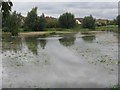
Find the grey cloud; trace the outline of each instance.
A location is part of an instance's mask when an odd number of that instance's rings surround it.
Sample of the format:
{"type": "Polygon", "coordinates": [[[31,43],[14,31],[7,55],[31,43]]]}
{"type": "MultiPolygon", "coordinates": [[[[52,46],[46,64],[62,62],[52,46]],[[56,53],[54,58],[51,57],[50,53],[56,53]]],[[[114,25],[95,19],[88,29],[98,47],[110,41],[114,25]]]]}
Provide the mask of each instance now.
{"type": "Polygon", "coordinates": [[[118,4],[118,13],[120,16],[120,1],[118,4]]]}
{"type": "Polygon", "coordinates": [[[118,12],[117,13],[118,9],[118,3],[116,2],[30,2],[26,3],[28,2],[23,3],[18,2],[14,3],[13,11],[14,10],[15,10],[22,13],[23,15],[27,15],[27,12],[31,10],[31,8],[32,8],[36,6],[38,7],[38,15],[41,15],[41,13],[45,13],[45,15],[51,15],[49,16],[59,17],[59,15],[67,11],[70,12],[74,13],[76,17],[83,17],[87,15],[90,15],[91,14],[97,18],[105,18],[112,19],[116,17],[118,12]]]}

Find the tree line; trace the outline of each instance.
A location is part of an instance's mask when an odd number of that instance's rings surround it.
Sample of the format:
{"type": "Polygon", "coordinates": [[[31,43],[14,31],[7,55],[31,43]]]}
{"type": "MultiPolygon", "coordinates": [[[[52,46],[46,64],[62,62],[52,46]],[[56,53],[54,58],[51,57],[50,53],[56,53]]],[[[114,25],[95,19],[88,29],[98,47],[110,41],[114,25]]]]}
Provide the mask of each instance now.
{"type": "MultiPolygon", "coordinates": [[[[3,15],[2,16],[2,30],[8,32],[10,32],[13,36],[18,35],[19,29],[19,28],[23,28],[25,32],[26,31],[44,31],[46,27],[47,28],[72,28],[76,27],[75,18],[74,14],[70,13],[71,12],[66,12],[61,15],[60,16],[58,19],[53,19],[49,18],[47,19],[44,14],[43,12],[42,15],[38,16],[37,13],[37,7],[32,8],[31,11],[30,10],[27,14],[27,17],[23,17],[21,14],[16,12],[17,11],[11,12],[11,7],[13,6],[12,2],[8,1],[10,2],[2,2],[2,6],[1,10],[3,15]]],[[[80,25],[84,28],[95,29],[96,25],[95,21],[97,20],[91,15],[90,16],[86,16],[83,18],[82,25],[80,25]]],[[[111,24],[116,24],[120,25],[120,14],[115,20],[114,18],[114,22],[111,24]]]]}

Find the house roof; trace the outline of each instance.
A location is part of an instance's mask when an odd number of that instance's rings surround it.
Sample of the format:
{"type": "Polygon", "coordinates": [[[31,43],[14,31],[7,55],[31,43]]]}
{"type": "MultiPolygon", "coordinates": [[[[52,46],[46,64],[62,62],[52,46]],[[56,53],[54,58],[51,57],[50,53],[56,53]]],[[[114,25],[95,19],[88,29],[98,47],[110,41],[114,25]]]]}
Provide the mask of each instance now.
{"type": "Polygon", "coordinates": [[[81,23],[83,20],[83,18],[75,18],[75,20],[79,20],[81,23]]]}

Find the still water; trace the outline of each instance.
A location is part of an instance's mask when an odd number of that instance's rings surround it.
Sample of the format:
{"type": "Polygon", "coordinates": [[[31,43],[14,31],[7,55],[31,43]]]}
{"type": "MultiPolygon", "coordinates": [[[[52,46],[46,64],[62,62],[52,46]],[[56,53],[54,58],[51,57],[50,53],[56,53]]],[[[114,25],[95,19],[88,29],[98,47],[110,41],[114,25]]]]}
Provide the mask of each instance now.
{"type": "Polygon", "coordinates": [[[111,87],[118,84],[118,37],[117,33],[109,32],[97,32],[95,33],[90,33],[92,34],[87,33],[81,34],[82,33],[64,34],[55,34],[38,36],[20,37],[12,37],[4,35],[3,34],[2,43],[2,64],[3,68],[2,75],[3,78],[2,85],[3,88],[53,88],[98,88],[111,87]]]}

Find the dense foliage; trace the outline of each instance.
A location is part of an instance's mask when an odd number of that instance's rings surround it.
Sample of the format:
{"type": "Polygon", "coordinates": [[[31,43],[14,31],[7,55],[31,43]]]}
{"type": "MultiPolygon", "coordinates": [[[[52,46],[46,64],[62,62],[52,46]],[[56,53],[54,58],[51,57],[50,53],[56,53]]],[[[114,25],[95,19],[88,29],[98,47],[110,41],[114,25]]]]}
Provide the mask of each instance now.
{"type": "Polygon", "coordinates": [[[0,5],[0,9],[2,13],[0,13],[0,18],[2,18],[2,27],[4,27],[8,17],[9,17],[11,10],[12,5],[13,7],[13,3],[11,1],[7,2],[6,0],[6,2],[3,0],[1,0],[0,5]]]}
{"type": "Polygon", "coordinates": [[[58,28],[59,27],[59,23],[57,19],[47,18],[46,19],[47,23],[46,27],[49,28],[58,28]]]}
{"type": "Polygon", "coordinates": [[[75,19],[73,14],[67,12],[65,13],[61,15],[60,15],[59,19],[59,23],[61,28],[73,28],[75,25],[75,19]]]}
{"type": "Polygon", "coordinates": [[[11,8],[13,5],[14,4],[10,1],[5,2],[3,1],[2,1],[2,6],[1,10],[4,18],[5,18],[10,14],[11,8]]]}
{"type": "Polygon", "coordinates": [[[20,18],[20,14],[16,13],[16,11],[15,11],[7,17],[4,22],[3,32],[4,31],[9,31],[13,36],[18,35],[19,30],[18,29],[20,26],[21,19],[20,18]]]}
{"type": "Polygon", "coordinates": [[[43,14],[39,17],[37,14],[37,7],[33,8],[32,9],[30,12],[29,11],[25,20],[24,27],[25,25],[25,31],[40,31],[44,30],[44,29],[46,26],[46,20],[44,14],[43,14]]]}
{"type": "Polygon", "coordinates": [[[1,9],[2,13],[2,29],[3,31],[7,31],[11,33],[13,36],[18,35],[18,29],[20,25],[21,19],[20,18],[21,14],[16,13],[16,12],[15,10],[12,14],[11,11],[11,9],[13,5],[14,4],[10,1],[8,1],[4,2],[3,0],[1,9]]]}
{"type": "Polygon", "coordinates": [[[32,9],[30,12],[29,11],[25,20],[25,30],[28,31],[36,31],[37,30],[36,26],[38,17],[37,16],[37,7],[33,8],[32,9]]]}
{"type": "Polygon", "coordinates": [[[43,13],[39,18],[38,24],[38,28],[41,32],[42,31],[45,29],[46,25],[46,19],[43,13]]]}
{"type": "MultiPolygon", "coordinates": [[[[25,30],[23,31],[43,31],[46,29],[44,28],[49,28],[50,31],[50,28],[54,28],[55,31],[57,27],[58,28],[67,28],[67,29],[63,29],[64,30],[66,30],[69,28],[78,27],[79,31],[81,27],[82,26],[83,28],[81,29],[86,28],[91,29],[95,29],[95,26],[99,26],[98,29],[100,26],[100,31],[102,27],[102,26],[113,25],[119,25],[119,29],[120,27],[120,15],[117,16],[116,19],[112,20],[103,20],[101,19],[101,21],[104,21],[102,22],[100,22],[100,20],[96,20],[92,17],[92,15],[84,17],[81,22],[82,24],[83,25],[78,25],[80,24],[75,25],[75,19],[74,14],[67,12],[62,14],[58,19],[53,17],[45,17],[45,15],[43,14],[40,16],[37,15],[37,7],[32,8],[32,10],[31,11],[27,13],[27,17],[25,17],[20,14],[16,13],[16,11],[12,12],[11,9],[13,5],[14,4],[10,1],[6,1],[8,2],[2,2],[2,4],[0,4],[1,5],[0,8],[2,12],[2,15],[0,13],[0,16],[3,16],[2,19],[2,30],[6,32],[10,32],[13,35],[18,35],[19,30],[21,31],[25,30]],[[96,23],[97,22],[99,23],[96,23]]],[[[58,30],[63,30],[61,29],[58,30]]],[[[79,18],[78,19],[79,21],[79,18]]]]}
{"type": "Polygon", "coordinates": [[[82,24],[83,29],[84,28],[95,29],[95,20],[92,16],[91,14],[90,16],[88,16],[84,17],[82,24]]]}

